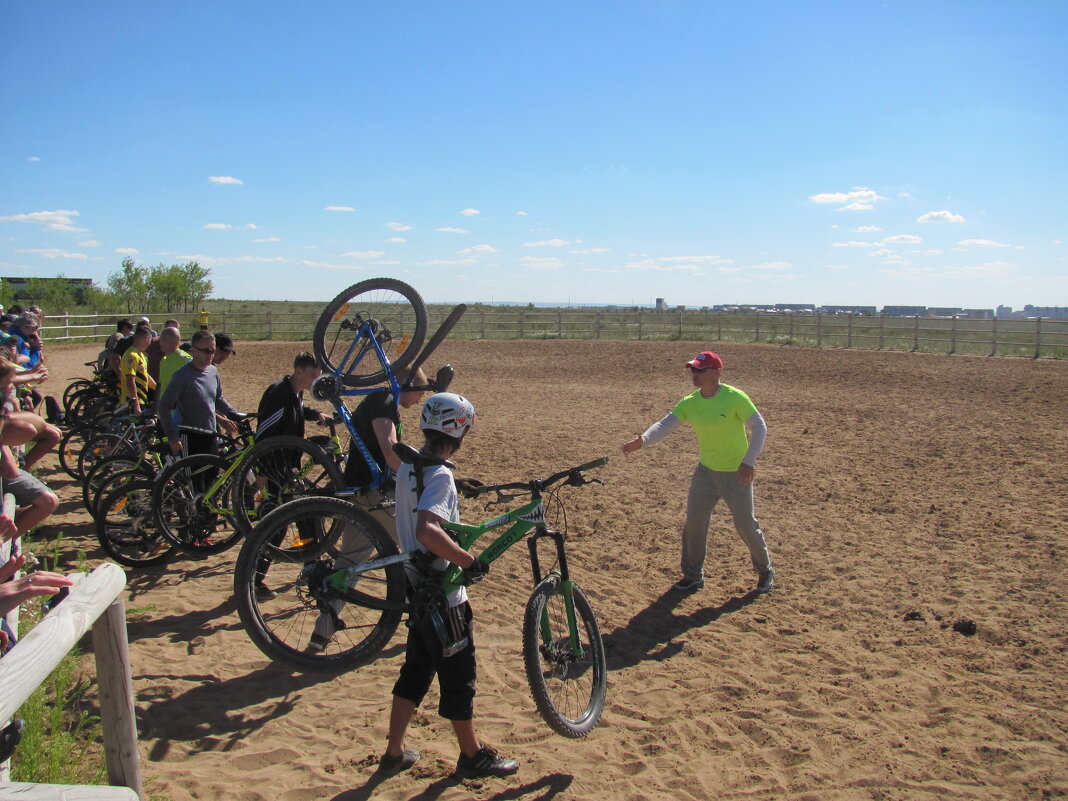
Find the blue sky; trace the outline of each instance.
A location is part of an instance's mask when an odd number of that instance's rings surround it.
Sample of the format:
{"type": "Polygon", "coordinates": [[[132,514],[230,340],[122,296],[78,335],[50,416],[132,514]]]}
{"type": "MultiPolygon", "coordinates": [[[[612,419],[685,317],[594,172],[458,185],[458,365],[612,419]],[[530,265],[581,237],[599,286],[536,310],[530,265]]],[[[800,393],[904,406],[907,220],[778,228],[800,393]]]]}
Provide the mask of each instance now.
{"type": "Polygon", "coordinates": [[[1061,2],[542,2],[64,2],[0,0],[0,274],[106,278],[127,255],[147,265],[197,260],[212,268],[217,295],[233,298],[326,299],[361,279],[386,274],[409,281],[430,301],[481,301],[690,304],[790,302],[962,306],[1068,305],[1067,142],[1068,4],[1061,2]]]}

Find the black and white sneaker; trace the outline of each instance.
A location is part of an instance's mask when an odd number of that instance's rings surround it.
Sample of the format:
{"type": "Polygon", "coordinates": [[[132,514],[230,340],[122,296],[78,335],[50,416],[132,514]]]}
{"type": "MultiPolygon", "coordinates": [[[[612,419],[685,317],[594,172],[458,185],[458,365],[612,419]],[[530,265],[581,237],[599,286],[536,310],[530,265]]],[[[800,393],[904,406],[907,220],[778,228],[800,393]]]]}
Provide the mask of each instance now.
{"type": "Polygon", "coordinates": [[[681,593],[692,593],[704,587],[704,578],[688,579],[685,578],[672,585],[672,590],[681,593]]]}
{"type": "Polygon", "coordinates": [[[501,777],[513,775],[519,770],[519,761],[503,758],[493,749],[483,746],[471,757],[461,754],[457,762],[456,774],[462,778],[501,777]]]}

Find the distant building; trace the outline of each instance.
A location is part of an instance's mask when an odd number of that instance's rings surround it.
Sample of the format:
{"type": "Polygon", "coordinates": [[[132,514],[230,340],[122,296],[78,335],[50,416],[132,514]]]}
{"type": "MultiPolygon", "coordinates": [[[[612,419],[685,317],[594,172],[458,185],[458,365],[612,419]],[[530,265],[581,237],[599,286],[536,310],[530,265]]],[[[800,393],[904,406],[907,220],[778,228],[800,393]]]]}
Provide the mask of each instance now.
{"type": "Polygon", "coordinates": [[[948,317],[959,316],[963,314],[963,309],[959,307],[928,307],[928,316],[935,317],[948,317]]]}
{"type": "Polygon", "coordinates": [[[819,307],[818,311],[822,314],[846,314],[869,315],[873,316],[877,314],[876,306],[855,306],[825,305],[819,307]]]}
{"type": "Polygon", "coordinates": [[[666,310],[665,298],[659,297],[661,298],[656,298],[655,305],[655,311],[662,312],[666,310]]]}
{"type": "Polygon", "coordinates": [[[1003,305],[999,305],[996,310],[996,317],[1000,319],[1011,318],[1015,316],[1012,307],[1008,307],[1003,305]]]}
{"type": "Polygon", "coordinates": [[[989,320],[994,318],[994,311],[991,309],[963,309],[961,315],[969,319],[980,319],[989,320]]]}
{"type": "Polygon", "coordinates": [[[927,313],[927,306],[884,306],[882,313],[887,316],[896,317],[906,317],[925,316],[927,313]]]}
{"type": "Polygon", "coordinates": [[[779,303],[774,306],[775,310],[786,312],[793,312],[814,313],[816,308],[814,304],[797,304],[779,303]]]}
{"type": "Polygon", "coordinates": [[[1023,314],[1030,318],[1041,317],[1045,318],[1068,319],[1068,307],[1041,307],[1028,304],[1023,307],[1023,314]]]}

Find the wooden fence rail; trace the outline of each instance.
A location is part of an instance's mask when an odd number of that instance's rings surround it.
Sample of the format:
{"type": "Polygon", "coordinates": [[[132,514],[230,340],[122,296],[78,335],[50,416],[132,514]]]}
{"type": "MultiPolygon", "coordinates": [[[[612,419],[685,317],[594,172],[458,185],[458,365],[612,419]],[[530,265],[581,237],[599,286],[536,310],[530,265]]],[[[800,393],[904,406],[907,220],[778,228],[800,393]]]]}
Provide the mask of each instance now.
{"type": "MultiPolygon", "coordinates": [[[[503,307],[474,305],[450,335],[455,338],[484,339],[564,339],[663,340],[711,342],[762,342],[809,346],[1064,358],[1068,358],[1068,319],[1050,318],[1022,319],[992,319],[870,316],[854,315],[729,313],[698,310],[658,312],[645,309],[615,309],[503,307]]],[[[318,313],[244,312],[213,312],[210,319],[211,330],[225,331],[238,340],[309,341],[318,313]]],[[[43,332],[46,343],[98,341],[102,343],[114,329],[115,315],[69,315],[47,316],[43,332]]],[[[452,307],[436,305],[429,307],[431,331],[447,316],[452,307]]],[[[186,333],[198,327],[196,315],[176,315],[186,333]]]]}
{"type": "Polygon", "coordinates": [[[105,563],[76,583],[67,598],[53,609],[0,660],[0,721],[10,719],[85,633],[91,629],[96,663],[108,780],[116,787],[37,785],[21,783],[0,782],[0,798],[50,798],[135,800],[142,796],[142,789],[124,605],[120,597],[126,582],[124,571],[115,564],[105,563]]]}

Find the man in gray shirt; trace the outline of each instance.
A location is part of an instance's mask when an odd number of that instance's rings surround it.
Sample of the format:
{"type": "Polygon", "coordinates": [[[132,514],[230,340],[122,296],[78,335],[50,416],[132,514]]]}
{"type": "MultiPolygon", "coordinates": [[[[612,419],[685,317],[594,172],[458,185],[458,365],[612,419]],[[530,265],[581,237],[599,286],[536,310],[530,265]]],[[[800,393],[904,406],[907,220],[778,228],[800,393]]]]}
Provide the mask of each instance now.
{"type": "Polygon", "coordinates": [[[187,433],[183,436],[179,435],[173,412],[177,410],[181,425],[214,432],[219,425],[232,436],[239,430],[233,420],[243,416],[223,397],[220,377],[217,369],[211,362],[216,350],[215,338],[209,331],[199,330],[193,336],[191,342],[192,361],[175,372],[158,404],[157,410],[172,452],[188,455],[199,453],[215,453],[216,441],[214,434],[187,433]]]}

